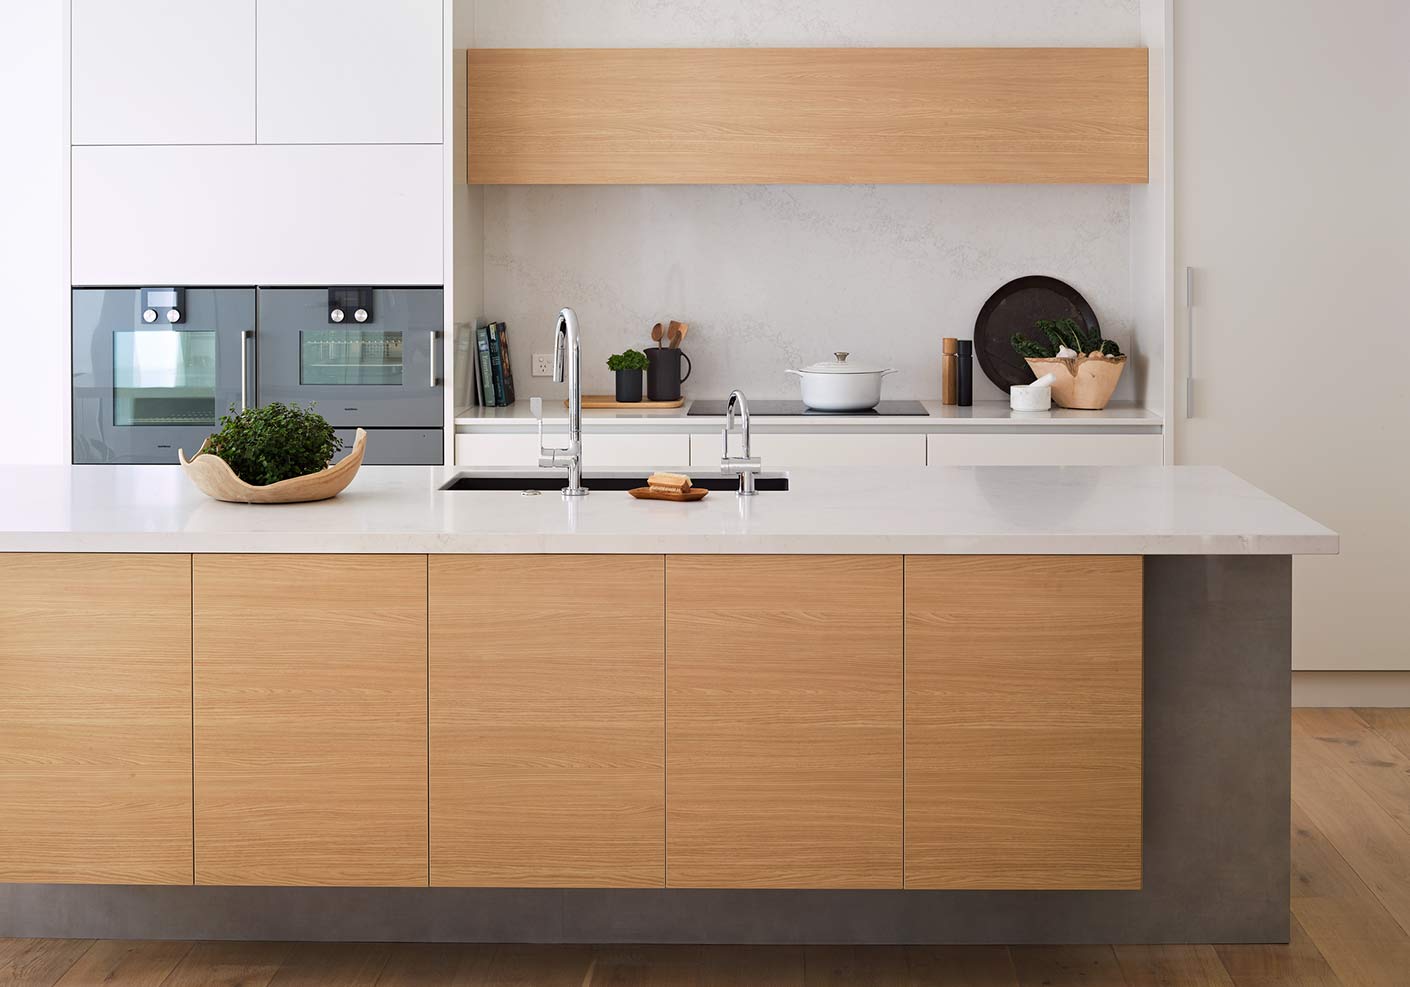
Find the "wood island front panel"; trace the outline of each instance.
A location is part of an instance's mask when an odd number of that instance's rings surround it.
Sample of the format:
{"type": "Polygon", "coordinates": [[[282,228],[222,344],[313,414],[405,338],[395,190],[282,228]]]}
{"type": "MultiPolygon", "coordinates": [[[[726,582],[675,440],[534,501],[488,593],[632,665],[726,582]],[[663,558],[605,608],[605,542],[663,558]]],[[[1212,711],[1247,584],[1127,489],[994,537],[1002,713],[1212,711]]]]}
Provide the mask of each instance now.
{"type": "Polygon", "coordinates": [[[1135,889],[1141,887],[1142,799],[1143,560],[1139,557],[910,556],[906,560],[906,756],[905,887],[920,889],[1135,889]]]}
{"type": "Polygon", "coordinates": [[[402,886],[428,884],[427,787],[427,560],[425,556],[211,556],[196,556],[194,563],[194,697],[196,883],[214,885],[402,886]]]}
{"type": "Polygon", "coordinates": [[[902,558],[891,556],[670,556],[667,560],[667,886],[672,887],[773,888],[900,888],[902,876],[902,558]]]}
{"type": "Polygon", "coordinates": [[[431,881],[432,885],[511,887],[661,887],[664,882],[664,617],[664,559],[660,556],[520,556],[438,556],[430,559],[430,647],[431,881]]]}
{"type": "Polygon", "coordinates": [[[0,882],[163,885],[192,883],[190,555],[0,554],[0,882]]]}

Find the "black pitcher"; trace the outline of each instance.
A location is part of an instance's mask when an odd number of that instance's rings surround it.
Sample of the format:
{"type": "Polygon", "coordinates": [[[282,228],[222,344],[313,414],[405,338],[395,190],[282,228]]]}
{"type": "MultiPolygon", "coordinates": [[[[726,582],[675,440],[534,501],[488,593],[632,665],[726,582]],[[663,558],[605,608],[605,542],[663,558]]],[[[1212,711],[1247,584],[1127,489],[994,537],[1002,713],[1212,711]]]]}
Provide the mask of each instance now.
{"type": "Polygon", "coordinates": [[[690,375],[691,368],[690,359],[678,348],[652,347],[645,350],[648,359],[647,380],[647,400],[668,402],[681,400],[681,386],[690,375]],[[685,365],[685,371],[682,375],[682,360],[685,365]]]}

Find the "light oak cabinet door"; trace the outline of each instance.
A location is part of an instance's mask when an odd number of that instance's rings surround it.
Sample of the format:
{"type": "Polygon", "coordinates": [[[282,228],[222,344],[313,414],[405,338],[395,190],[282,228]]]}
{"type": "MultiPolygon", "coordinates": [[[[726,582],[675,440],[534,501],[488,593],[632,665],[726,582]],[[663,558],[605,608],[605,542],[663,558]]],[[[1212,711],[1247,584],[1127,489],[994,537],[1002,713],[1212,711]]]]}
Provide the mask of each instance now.
{"type": "Polygon", "coordinates": [[[673,887],[794,888],[899,888],[902,876],[902,560],[898,557],[760,556],[670,556],[667,560],[667,885],[673,887]]]}
{"type": "Polygon", "coordinates": [[[184,555],[59,555],[0,554],[0,883],[188,884],[192,882],[191,768],[191,558],[184,555]]]}
{"type": "Polygon", "coordinates": [[[1141,887],[1142,805],[1142,559],[1138,557],[910,557],[906,559],[906,770],[905,887],[925,889],[1133,889],[1141,887]]]}
{"type": "Polygon", "coordinates": [[[195,849],[197,884],[386,886],[425,885],[428,881],[427,793],[426,556],[196,556],[194,564],[194,620],[195,849]]]}
{"type": "Polygon", "coordinates": [[[664,880],[664,566],[662,556],[434,556],[430,561],[431,883],[435,885],[539,887],[662,887],[664,880]]]}
{"type": "Polygon", "coordinates": [[[261,143],[441,143],[443,138],[443,1],[435,0],[258,0],[258,138],[261,143]]]}
{"type": "MultiPolygon", "coordinates": [[[[71,29],[72,143],[76,145],[121,144],[222,144],[255,142],[256,98],[255,43],[256,0],[73,0],[71,29]]],[[[189,221],[200,215],[185,205],[167,212],[160,201],[145,203],[151,224],[166,228],[170,214],[189,221]]]]}

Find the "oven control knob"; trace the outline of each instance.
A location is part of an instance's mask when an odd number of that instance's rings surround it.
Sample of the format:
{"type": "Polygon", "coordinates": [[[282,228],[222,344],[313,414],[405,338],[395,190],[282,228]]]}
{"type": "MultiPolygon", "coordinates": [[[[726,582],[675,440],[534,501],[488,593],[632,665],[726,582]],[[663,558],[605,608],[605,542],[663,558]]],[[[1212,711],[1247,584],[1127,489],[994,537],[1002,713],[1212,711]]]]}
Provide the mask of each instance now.
{"type": "Polygon", "coordinates": [[[181,314],[179,310],[175,308],[167,309],[166,317],[168,322],[174,324],[179,322],[181,318],[181,314]]]}
{"type": "Polygon", "coordinates": [[[345,318],[345,314],[341,308],[335,308],[331,310],[329,317],[332,322],[337,323],[343,322],[345,318]]]}
{"type": "Polygon", "coordinates": [[[158,314],[153,308],[149,308],[143,311],[142,317],[144,322],[149,324],[157,322],[158,314]]]}
{"type": "Polygon", "coordinates": [[[365,323],[369,317],[369,313],[364,308],[358,308],[354,313],[354,318],[357,323],[365,323]]]}

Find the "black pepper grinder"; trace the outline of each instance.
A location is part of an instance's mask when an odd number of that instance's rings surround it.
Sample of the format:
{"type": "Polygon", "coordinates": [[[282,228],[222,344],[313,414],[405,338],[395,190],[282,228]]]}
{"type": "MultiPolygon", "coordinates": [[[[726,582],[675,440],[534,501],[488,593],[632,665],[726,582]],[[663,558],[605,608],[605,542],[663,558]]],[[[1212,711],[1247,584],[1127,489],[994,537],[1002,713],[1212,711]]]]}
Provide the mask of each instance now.
{"type": "Polygon", "coordinates": [[[969,407],[973,405],[973,340],[958,340],[958,406],[969,407]]]}

